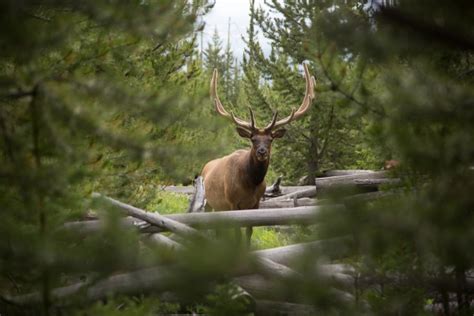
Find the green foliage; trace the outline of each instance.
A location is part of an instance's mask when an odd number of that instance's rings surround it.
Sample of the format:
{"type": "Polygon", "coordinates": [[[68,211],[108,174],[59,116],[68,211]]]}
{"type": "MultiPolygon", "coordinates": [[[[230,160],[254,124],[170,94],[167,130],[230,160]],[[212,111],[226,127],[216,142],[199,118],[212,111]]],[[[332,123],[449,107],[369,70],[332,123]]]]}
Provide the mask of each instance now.
{"type": "MultiPolygon", "coordinates": [[[[382,159],[379,155],[376,147],[368,145],[363,133],[369,126],[362,116],[367,99],[366,93],[368,81],[376,77],[376,72],[367,69],[365,59],[353,55],[338,53],[332,41],[328,40],[315,26],[328,17],[325,11],[332,6],[328,3],[312,4],[301,2],[289,2],[283,6],[277,1],[271,1],[267,6],[280,14],[270,16],[263,9],[255,10],[252,5],[247,56],[244,60],[245,85],[250,104],[269,121],[272,111],[278,110],[282,117],[288,114],[291,108],[297,107],[302,101],[305,91],[304,81],[301,77],[301,64],[305,62],[310,64],[310,72],[317,77],[316,98],[311,109],[305,118],[288,126],[288,132],[284,138],[275,142],[273,166],[277,174],[284,174],[286,181],[295,182],[302,176],[308,176],[309,181],[324,170],[349,168],[355,165],[360,168],[372,168],[382,166],[382,159]],[[255,26],[259,27],[272,44],[272,49],[269,59],[265,57],[258,42],[254,40],[255,26]],[[261,82],[262,78],[271,81],[271,85],[261,82]]],[[[340,6],[347,8],[349,4],[340,6]]]]}
{"type": "Polygon", "coordinates": [[[143,207],[155,193],[161,182],[182,177],[180,166],[206,152],[206,147],[192,146],[214,127],[207,123],[208,128],[198,129],[204,112],[201,104],[208,91],[203,87],[183,96],[182,91],[196,87],[200,74],[194,63],[195,41],[193,36],[197,14],[206,10],[203,1],[84,1],[78,4],[67,1],[42,2],[28,1],[4,1],[0,6],[0,129],[2,144],[0,151],[1,159],[0,202],[5,210],[0,228],[0,258],[1,291],[14,287],[18,294],[39,290],[45,299],[37,308],[38,313],[46,315],[52,311],[49,299],[52,288],[65,285],[64,275],[88,275],[92,271],[99,272],[98,277],[103,277],[124,269],[132,269],[142,265],[145,259],[138,255],[138,234],[120,231],[117,217],[111,215],[102,234],[81,240],[61,228],[65,221],[79,216],[87,211],[90,192],[97,191],[124,199],[143,207]]]}
{"type": "Polygon", "coordinates": [[[175,255],[144,243],[137,232],[121,229],[120,214],[105,205],[90,205],[90,193],[101,192],[145,209],[163,214],[184,212],[188,204],[187,197],[163,191],[163,185],[189,183],[206,162],[249,144],[238,137],[232,125],[216,115],[208,96],[210,73],[216,67],[221,74],[220,95],[227,108],[245,119],[248,105],[254,108],[260,126],[269,121],[275,109],[284,116],[303,99],[304,87],[300,65],[305,62],[317,79],[316,100],[307,116],[289,126],[286,137],[275,142],[268,182],[282,174],[288,183],[308,174],[310,180],[324,169],[361,168],[380,169],[384,159],[398,158],[402,164],[395,174],[403,183],[393,190],[396,194],[376,202],[346,203],[346,208],[323,213],[316,228],[299,228],[289,233],[266,228],[255,228],[253,243],[259,249],[324,238],[351,237],[351,243],[310,251],[297,266],[303,277],[276,282],[273,294],[320,308],[325,315],[367,314],[367,310],[342,302],[331,282],[313,271],[320,263],[349,262],[376,285],[357,288],[357,297],[366,300],[373,314],[394,315],[424,315],[426,304],[446,304],[455,297],[458,307],[449,312],[470,316],[472,296],[467,282],[474,265],[473,244],[474,139],[473,50],[472,24],[474,8],[471,1],[388,1],[388,8],[366,1],[269,1],[266,9],[256,9],[252,0],[247,40],[248,45],[240,71],[229,44],[224,48],[217,32],[201,60],[196,48],[196,37],[202,26],[196,21],[211,8],[206,1],[1,1],[0,6],[0,202],[3,211],[0,226],[0,314],[51,314],[63,311],[53,304],[53,288],[70,285],[82,280],[95,284],[104,278],[173,261],[174,266],[160,265],[166,273],[149,291],[150,297],[111,297],[90,307],[80,302],[86,292],[80,291],[71,312],[80,315],[141,315],[178,312],[178,306],[164,304],[155,297],[164,283],[177,295],[211,315],[247,313],[247,302],[236,301],[237,287],[228,283],[228,276],[239,267],[244,253],[236,250],[228,240],[189,240],[185,252],[175,255]],[[80,218],[93,207],[106,224],[100,232],[83,236],[63,228],[64,222],[80,218]],[[41,302],[27,308],[9,303],[4,293],[20,294],[36,292],[41,302]],[[271,54],[265,57],[255,33],[262,32],[272,44],[271,54]]]}
{"type": "Polygon", "coordinates": [[[159,314],[164,314],[177,313],[179,310],[179,304],[164,303],[159,301],[158,299],[145,297],[141,298],[118,297],[107,301],[108,302],[99,302],[84,310],[76,312],[73,316],[101,315],[106,316],[118,316],[122,315],[135,316],[149,316],[159,314]]]}
{"type": "Polygon", "coordinates": [[[284,246],[290,244],[290,238],[288,235],[271,228],[259,227],[253,229],[252,241],[252,245],[257,249],[264,249],[277,247],[284,246]]]}
{"type": "Polygon", "coordinates": [[[245,315],[247,314],[252,315],[248,311],[248,307],[250,304],[249,298],[242,295],[242,291],[233,283],[227,283],[220,285],[216,286],[213,292],[207,296],[207,300],[209,305],[203,308],[203,312],[207,314],[216,316],[221,315],[245,315]]]}

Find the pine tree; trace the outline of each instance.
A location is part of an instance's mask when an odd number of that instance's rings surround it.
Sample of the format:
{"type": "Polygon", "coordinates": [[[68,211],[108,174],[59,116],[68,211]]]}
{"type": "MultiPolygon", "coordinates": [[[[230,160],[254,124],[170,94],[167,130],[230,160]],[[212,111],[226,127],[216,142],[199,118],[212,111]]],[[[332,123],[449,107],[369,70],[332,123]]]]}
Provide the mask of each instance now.
{"type": "MultiPolygon", "coordinates": [[[[276,109],[285,114],[290,108],[298,106],[304,93],[304,82],[301,78],[301,63],[309,62],[317,79],[317,98],[309,116],[304,121],[291,125],[287,137],[276,145],[274,166],[278,173],[286,174],[287,180],[294,181],[305,174],[310,184],[320,171],[332,168],[377,167],[375,153],[369,153],[373,161],[357,155],[359,149],[354,144],[356,138],[363,139],[360,133],[363,122],[354,115],[364,103],[359,93],[363,86],[364,62],[353,55],[349,58],[343,55],[331,54],[329,41],[315,28],[319,21],[325,19],[325,11],[332,6],[328,3],[317,4],[300,2],[290,2],[282,6],[276,0],[268,6],[282,16],[271,17],[262,10],[251,9],[251,25],[248,34],[254,34],[256,25],[271,42],[272,50],[268,59],[264,56],[258,43],[251,38],[256,35],[249,35],[248,64],[245,72],[251,82],[250,86],[255,87],[258,80],[251,72],[259,71],[265,79],[270,80],[273,93],[269,93],[267,97],[263,97],[261,93],[253,93],[266,108],[276,109]],[[300,168],[302,160],[307,168],[300,168]],[[350,84],[356,88],[349,89],[350,84]]],[[[353,3],[347,3],[344,7],[350,7],[353,3]]]]}
{"type": "Polygon", "coordinates": [[[88,277],[90,282],[121,270],[141,266],[147,259],[137,253],[137,235],[133,232],[119,231],[113,212],[103,212],[103,216],[111,220],[101,236],[91,236],[83,240],[61,228],[65,222],[83,217],[90,207],[92,190],[124,198],[137,205],[143,205],[159,189],[159,182],[171,177],[177,165],[183,164],[185,157],[199,156],[191,145],[193,114],[198,116],[205,103],[206,91],[201,88],[184,96],[182,92],[193,86],[198,74],[192,68],[184,69],[195,51],[195,16],[207,10],[203,1],[134,1],[124,2],[94,1],[72,2],[4,1],[0,4],[0,104],[1,163],[0,199],[3,211],[0,227],[0,292],[15,295],[39,291],[42,304],[28,307],[17,306],[2,298],[0,305],[0,315],[30,314],[55,315],[57,307],[52,299],[52,288],[69,284],[68,278],[88,277]],[[181,124],[185,124],[188,132],[175,136],[181,124]]]}
{"type": "MultiPolygon", "coordinates": [[[[362,203],[346,203],[348,210],[327,215],[318,228],[318,236],[330,237],[349,235],[354,237],[353,259],[362,275],[375,281],[373,286],[361,287],[358,295],[369,303],[372,313],[379,315],[423,315],[431,313],[449,315],[468,315],[473,312],[470,281],[474,261],[470,249],[472,239],[474,175],[471,168],[474,163],[473,86],[472,68],[474,43],[472,34],[474,6],[470,1],[438,1],[420,2],[407,0],[387,2],[387,7],[354,1],[304,2],[288,2],[283,6],[277,1],[272,1],[272,7],[285,16],[279,25],[261,14],[258,20],[267,36],[281,45],[282,52],[298,62],[305,60],[312,61],[325,89],[329,89],[341,100],[329,103],[343,108],[348,102],[364,120],[373,142],[378,144],[381,155],[393,155],[400,160],[400,168],[394,173],[403,180],[401,185],[381,200],[362,203]]],[[[317,286],[304,293],[311,295],[317,286]]],[[[323,111],[320,98],[318,112],[323,111]]],[[[334,125],[331,129],[344,127],[344,125],[334,125]]],[[[291,85],[281,83],[282,89],[291,85]]],[[[347,133],[343,138],[351,139],[347,133]]]]}
{"type": "Polygon", "coordinates": [[[206,48],[204,52],[205,62],[204,61],[205,66],[210,74],[216,68],[222,77],[226,69],[224,53],[221,51],[223,50],[222,45],[222,41],[219,35],[217,28],[215,28],[213,34],[211,42],[208,43],[206,48]]]}

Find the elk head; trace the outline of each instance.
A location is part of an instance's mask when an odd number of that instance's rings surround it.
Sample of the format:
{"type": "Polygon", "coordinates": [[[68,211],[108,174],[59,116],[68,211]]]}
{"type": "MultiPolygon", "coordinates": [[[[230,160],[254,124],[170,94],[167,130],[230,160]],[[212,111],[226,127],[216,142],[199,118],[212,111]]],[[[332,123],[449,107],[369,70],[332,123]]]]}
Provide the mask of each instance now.
{"type": "Polygon", "coordinates": [[[302,103],[298,109],[292,109],[291,114],[285,118],[277,121],[278,112],[274,111],[271,122],[264,128],[258,128],[255,123],[255,118],[252,110],[249,106],[250,116],[250,122],[237,118],[231,110],[230,114],[226,111],[221,102],[217,93],[217,84],[218,76],[217,69],[214,70],[211,82],[210,92],[217,112],[221,115],[231,120],[236,126],[237,131],[241,137],[250,139],[252,143],[251,154],[260,162],[268,161],[270,154],[272,141],[277,138],[281,138],[287,130],[282,127],[287,124],[302,117],[308,110],[314,98],[314,92],[315,78],[309,74],[308,66],[304,63],[304,69],[306,84],[306,92],[302,103]]]}

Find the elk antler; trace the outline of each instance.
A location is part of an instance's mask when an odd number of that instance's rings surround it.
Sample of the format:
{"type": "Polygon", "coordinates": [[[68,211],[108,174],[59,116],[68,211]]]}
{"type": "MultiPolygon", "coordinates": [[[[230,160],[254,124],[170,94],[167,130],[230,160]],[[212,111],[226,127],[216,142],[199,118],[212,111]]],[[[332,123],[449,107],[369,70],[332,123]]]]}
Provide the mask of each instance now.
{"type": "Polygon", "coordinates": [[[251,108],[249,107],[251,122],[248,122],[239,118],[235,116],[233,112],[228,113],[223,106],[219,98],[217,91],[217,87],[218,73],[217,69],[214,69],[212,78],[211,83],[210,93],[215,105],[216,110],[219,114],[232,120],[236,125],[246,129],[252,132],[255,128],[256,130],[254,114],[251,108]]]}
{"type": "Polygon", "coordinates": [[[314,92],[315,80],[314,76],[310,76],[307,64],[303,64],[304,68],[306,85],[306,89],[305,96],[302,103],[298,109],[299,110],[292,109],[291,114],[287,117],[276,122],[277,112],[274,113],[271,123],[265,127],[266,131],[270,130],[274,130],[302,117],[307,111],[312,103],[315,96],[314,92]]]}

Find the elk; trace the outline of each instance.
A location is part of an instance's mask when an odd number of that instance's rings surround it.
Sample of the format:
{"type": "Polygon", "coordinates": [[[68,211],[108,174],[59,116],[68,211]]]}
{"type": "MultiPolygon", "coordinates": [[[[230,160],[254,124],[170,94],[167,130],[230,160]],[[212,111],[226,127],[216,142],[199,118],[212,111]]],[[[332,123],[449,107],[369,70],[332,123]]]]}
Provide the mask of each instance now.
{"type": "Polygon", "coordinates": [[[399,168],[400,162],[401,161],[393,159],[391,160],[386,160],[384,163],[383,171],[384,170],[391,170],[399,168]]]}
{"type": "MultiPolygon", "coordinates": [[[[226,156],[208,162],[204,167],[201,173],[204,182],[205,196],[207,201],[206,210],[225,211],[231,210],[258,209],[260,200],[265,192],[266,185],[264,179],[269,165],[272,140],[283,137],[286,131],[283,126],[302,117],[309,109],[314,98],[314,92],[315,78],[309,75],[308,67],[304,63],[304,69],[306,84],[306,93],[298,110],[292,109],[291,114],[285,118],[277,121],[278,111],[274,112],[271,122],[265,128],[257,128],[254,115],[251,107],[249,107],[250,115],[250,121],[246,121],[235,116],[233,112],[227,112],[221,102],[217,92],[218,71],[214,70],[210,86],[210,93],[217,113],[232,121],[235,125],[239,136],[251,140],[251,148],[247,150],[238,150],[226,156]]],[[[247,245],[249,246],[252,233],[252,227],[247,227],[246,231],[247,245]]],[[[240,227],[235,232],[239,242],[241,238],[240,227]]]]}

